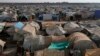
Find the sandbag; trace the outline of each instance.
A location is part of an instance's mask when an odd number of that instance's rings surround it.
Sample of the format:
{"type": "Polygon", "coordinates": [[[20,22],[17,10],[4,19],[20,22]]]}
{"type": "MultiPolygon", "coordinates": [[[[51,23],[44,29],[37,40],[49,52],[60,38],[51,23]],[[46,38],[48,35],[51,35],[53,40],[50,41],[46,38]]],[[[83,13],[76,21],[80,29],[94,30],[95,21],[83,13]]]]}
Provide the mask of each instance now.
{"type": "Polygon", "coordinates": [[[90,49],[97,48],[96,44],[90,39],[89,38],[88,36],[84,34],[79,32],[74,32],[76,33],[71,34],[69,37],[68,41],[72,42],[73,46],[73,49],[81,49],[79,50],[90,49]]]}

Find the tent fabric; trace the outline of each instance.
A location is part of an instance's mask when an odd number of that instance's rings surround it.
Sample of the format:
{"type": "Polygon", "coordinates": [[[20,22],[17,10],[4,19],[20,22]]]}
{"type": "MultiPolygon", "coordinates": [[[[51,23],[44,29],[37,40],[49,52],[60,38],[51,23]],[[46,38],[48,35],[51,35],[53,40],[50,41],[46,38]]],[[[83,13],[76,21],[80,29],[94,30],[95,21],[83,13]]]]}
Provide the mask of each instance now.
{"type": "Polygon", "coordinates": [[[84,33],[78,32],[76,32],[72,34],[68,37],[68,41],[73,43],[73,49],[77,49],[76,50],[78,49],[83,50],[88,49],[97,48],[96,44],[86,35],[84,33]]]}
{"type": "Polygon", "coordinates": [[[63,50],[66,48],[68,48],[68,47],[70,43],[66,41],[62,41],[64,42],[52,42],[50,46],[49,45],[48,49],[52,49],[63,50]]]}
{"type": "Polygon", "coordinates": [[[36,28],[36,30],[38,30],[40,29],[40,26],[37,22],[33,21],[29,24],[32,24],[30,25],[36,28]]]}
{"type": "MultiPolygon", "coordinates": [[[[23,45],[24,49],[28,49],[32,52],[33,52],[37,50],[42,48],[43,46],[44,45],[45,45],[45,37],[40,35],[36,35],[38,36],[34,36],[36,38],[33,38],[33,36],[30,36],[25,37],[23,45]]],[[[44,47],[45,47],[46,46],[44,46],[44,47]]]]}
{"type": "Polygon", "coordinates": [[[52,14],[43,14],[43,20],[52,20],[52,14]]]}
{"type": "Polygon", "coordinates": [[[10,21],[13,20],[12,17],[3,15],[0,15],[0,22],[6,21],[10,21]]]}
{"type": "Polygon", "coordinates": [[[24,25],[22,22],[17,22],[14,26],[16,27],[14,28],[22,29],[24,25]]]}
{"type": "Polygon", "coordinates": [[[62,35],[66,33],[62,27],[60,26],[55,26],[47,28],[46,27],[46,31],[48,35],[62,35]]]}
{"type": "Polygon", "coordinates": [[[40,15],[39,15],[38,19],[41,20],[54,20],[55,21],[59,19],[59,15],[55,14],[42,14],[40,15]]]}
{"type": "Polygon", "coordinates": [[[95,18],[100,18],[100,10],[95,10],[95,13],[94,14],[95,18]]]}
{"type": "Polygon", "coordinates": [[[2,31],[5,25],[5,23],[0,23],[0,33],[2,31]]]}
{"type": "Polygon", "coordinates": [[[52,17],[53,20],[55,21],[59,19],[59,16],[55,14],[53,14],[52,17]]]}
{"type": "Polygon", "coordinates": [[[64,30],[68,33],[72,33],[78,31],[80,31],[84,28],[82,28],[77,24],[73,22],[69,22],[64,25],[64,30]]]}
{"type": "Polygon", "coordinates": [[[19,18],[16,20],[24,22],[27,21],[28,21],[28,17],[25,15],[20,15],[16,18],[19,18]]]}

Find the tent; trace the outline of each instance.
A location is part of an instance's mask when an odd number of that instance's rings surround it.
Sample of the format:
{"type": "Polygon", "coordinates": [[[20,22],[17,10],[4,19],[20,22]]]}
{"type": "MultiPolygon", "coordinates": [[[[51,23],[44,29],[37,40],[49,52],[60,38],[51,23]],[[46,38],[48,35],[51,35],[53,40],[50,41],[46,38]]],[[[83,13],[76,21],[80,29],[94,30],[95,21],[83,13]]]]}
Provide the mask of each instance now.
{"type": "Polygon", "coordinates": [[[0,15],[0,22],[7,21],[12,21],[13,20],[12,17],[5,15],[0,15]]]}
{"type": "Polygon", "coordinates": [[[96,18],[100,18],[100,10],[95,10],[94,17],[96,18]]]}

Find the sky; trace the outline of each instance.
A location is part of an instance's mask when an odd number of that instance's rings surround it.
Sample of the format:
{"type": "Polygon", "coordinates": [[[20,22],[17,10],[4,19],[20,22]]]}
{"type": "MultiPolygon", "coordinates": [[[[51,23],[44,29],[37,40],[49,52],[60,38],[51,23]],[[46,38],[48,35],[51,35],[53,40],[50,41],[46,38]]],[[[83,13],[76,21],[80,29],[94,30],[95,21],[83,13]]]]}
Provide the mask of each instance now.
{"type": "Polygon", "coordinates": [[[100,3],[100,0],[0,0],[0,2],[34,2],[32,3],[40,2],[38,3],[43,2],[64,2],[77,3],[88,3],[86,2],[93,3],[100,3]]]}

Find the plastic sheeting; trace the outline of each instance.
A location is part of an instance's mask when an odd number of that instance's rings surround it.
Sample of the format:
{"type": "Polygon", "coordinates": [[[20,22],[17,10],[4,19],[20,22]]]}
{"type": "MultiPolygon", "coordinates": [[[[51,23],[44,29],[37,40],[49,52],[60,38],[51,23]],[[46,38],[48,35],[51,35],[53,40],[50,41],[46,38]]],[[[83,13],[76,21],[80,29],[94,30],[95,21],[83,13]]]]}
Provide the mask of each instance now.
{"type": "Polygon", "coordinates": [[[52,14],[43,14],[43,20],[52,20],[52,14]]]}
{"type": "Polygon", "coordinates": [[[23,45],[24,49],[28,49],[32,52],[36,51],[37,50],[42,48],[45,43],[45,37],[40,35],[36,35],[38,36],[34,36],[36,38],[33,38],[33,36],[26,37],[25,37],[23,45]]]}
{"type": "Polygon", "coordinates": [[[73,43],[73,48],[76,49],[83,50],[88,49],[97,48],[96,44],[90,39],[89,38],[88,36],[80,32],[76,32],[72,34],[69,36],[69,41],[73,43]]]}
{"type": "Polygon", "coordinates": [[[0,33],[2,31],[5,25],[5,23],[0,23],[0,33]]]}
{"type": "Polygon", "coordinates": [[[52,20],[57,21],[59,19],[59,15],[55,14],[42,14],[38,16],[38,19],[41,20],[47,21],[52,20]]]}
{"type": "Polygon", "coordinates": [[[38,23],[33,21],[33,22],[30,23],[32,26],[36,28],[36,30],[39,30],[40,29],[40,25],[38,23]]]}
{"type": "Polygon", "coordinates": [[[14,26],[16,27],[14,28],[22,29],[24,25],[22,22],[17,22],[14,26]]]}
{"type": "Polygon", "coordinates": [[[79,25],[73,22],[69,22],[64,25],[64,30],[68,33],[76,32],[77,31],[81,31],[82,29],[79,25]]]}
{"type": "Polygon", "coordinates": [[[12,17],[3,15],[0,15],[0,22],[7,21],[13,21],[12,17]]]}
{"type": "Polygon", "coordinates": [[[47,28],[46,29],[47,34],[52,35],[62,35],[66,33],[61,26],[52,26],[54,27],[49,28],[51,27],[47,28]]]}
{"type": "Polygon", "coordinates": [[[51,43],[51,45],[47,48],[49,49],[53,49],[64,50],[64,49],[69,47],[69,42],[65,41],[61,42],[55,42],[51,43]]]}
{"type": "Polygon", "coordinates": [[[100,18],[100,10],[95,10],[95,13],[94,14],[95,18],[100,18]]]}
{"type": "Polygon", "coordinates": [[[100,56],[100,49],[98,48],[96,49],[87,49],[85,53],[85,56],[100,56]]]}

